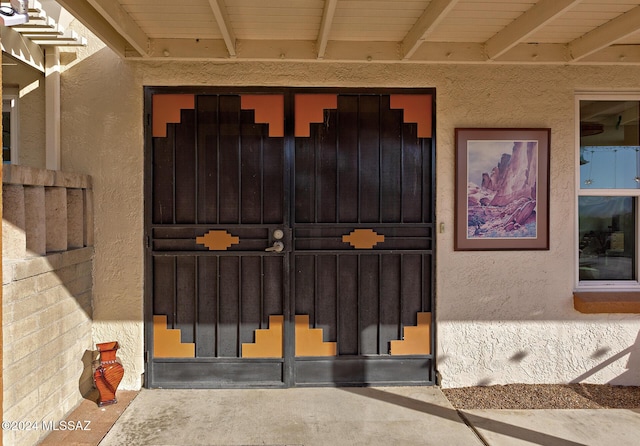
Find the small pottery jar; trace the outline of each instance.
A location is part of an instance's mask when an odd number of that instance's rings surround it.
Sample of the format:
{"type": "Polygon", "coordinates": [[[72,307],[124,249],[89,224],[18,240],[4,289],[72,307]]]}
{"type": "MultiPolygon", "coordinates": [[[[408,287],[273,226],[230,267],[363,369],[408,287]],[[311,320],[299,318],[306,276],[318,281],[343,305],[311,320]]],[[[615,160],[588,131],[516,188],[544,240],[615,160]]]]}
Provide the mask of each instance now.
{"type": "Polygon", "coordinates": [[[97,344],[96,345],[100,354],[99,360],[94,362],[94,382],[100,394],[98,406],[103,406],[118,403],[115,395],[117,387],[121,381],[124,373],[124,368],[116,356],[116,352],[119,346],[117,341],[97,344]]]}

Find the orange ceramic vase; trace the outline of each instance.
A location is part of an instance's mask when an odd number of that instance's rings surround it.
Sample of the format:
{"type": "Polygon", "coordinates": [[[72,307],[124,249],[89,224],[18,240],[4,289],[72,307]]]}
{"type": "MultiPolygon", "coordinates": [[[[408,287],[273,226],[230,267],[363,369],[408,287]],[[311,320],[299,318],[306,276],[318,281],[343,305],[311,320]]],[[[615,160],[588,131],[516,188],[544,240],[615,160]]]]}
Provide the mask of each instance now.
{"type": "Polygon", "coordinates": [[[99,392],[99,397],[98,406],[103,406],[118,403],[115,395],[117,387],[121,381],[124,373],[124,368],[116,356],[116,352],[119,347],[118,342],[108,342],[96,345],[100,354],[99,361],[96,361],[94,373],[94,382],[99,392]]]}

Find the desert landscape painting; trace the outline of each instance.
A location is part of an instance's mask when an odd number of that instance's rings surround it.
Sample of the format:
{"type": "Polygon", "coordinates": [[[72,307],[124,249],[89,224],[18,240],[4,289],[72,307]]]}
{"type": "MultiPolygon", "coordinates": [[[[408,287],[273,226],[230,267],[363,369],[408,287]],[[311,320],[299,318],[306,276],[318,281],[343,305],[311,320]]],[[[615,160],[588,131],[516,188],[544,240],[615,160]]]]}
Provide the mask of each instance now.
{"type": "Polygon", "coordinates": [[[538,235],[537,199],[538,157],[538,140],[467,140],[467,239],[535,239],[538,235]]]}

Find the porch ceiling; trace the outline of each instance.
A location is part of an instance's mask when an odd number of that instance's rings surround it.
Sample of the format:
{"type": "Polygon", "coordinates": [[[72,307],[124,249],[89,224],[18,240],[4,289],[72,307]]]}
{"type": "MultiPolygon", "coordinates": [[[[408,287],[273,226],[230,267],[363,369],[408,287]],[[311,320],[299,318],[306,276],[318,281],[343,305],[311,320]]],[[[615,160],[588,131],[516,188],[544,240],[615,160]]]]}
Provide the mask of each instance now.
{"type": "Polygon", "coordinates": [[[61,4],[121,56],[129,59],[254,60],[359,61],[421,63],[512,63],[545,64],[586,63],[627,64],[640,63],[640,0],[268,0],[57,0],[61,4]]]}

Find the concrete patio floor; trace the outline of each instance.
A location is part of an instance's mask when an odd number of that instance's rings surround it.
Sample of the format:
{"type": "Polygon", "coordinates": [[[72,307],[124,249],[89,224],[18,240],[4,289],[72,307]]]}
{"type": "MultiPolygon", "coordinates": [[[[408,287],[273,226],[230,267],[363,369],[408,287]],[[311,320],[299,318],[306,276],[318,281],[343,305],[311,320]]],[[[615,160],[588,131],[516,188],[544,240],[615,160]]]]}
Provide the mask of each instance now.
{"type": "Polygon", "coordinates": [[[138,393],[124,392],[118,404],[101,409],[88,399],[68,419],[93,419],[94,431],[68,433],[64,439],[50,435],[43,444],[101,446],[254,445],[302,445],[306,446],[323,445],[447,445],[492,446],[553,445],[564,446],[595,445],[636,446],[640,437],[640,410],[612,409],[572,410],[455,410],[438,387],[387,387],[383,388],[315,388],[216,390],[143,390],[138,393]]]}
{"type": "Polygon", "coordinates": [[[483,445],[475,434],[462,420],[439,389],[434,387],[389,387],[385,388],[314,388],[227,390],[143,390],[129,406],[99,446],[143,445],[302,445],[306,446],[365,445],[483,445]]]}

